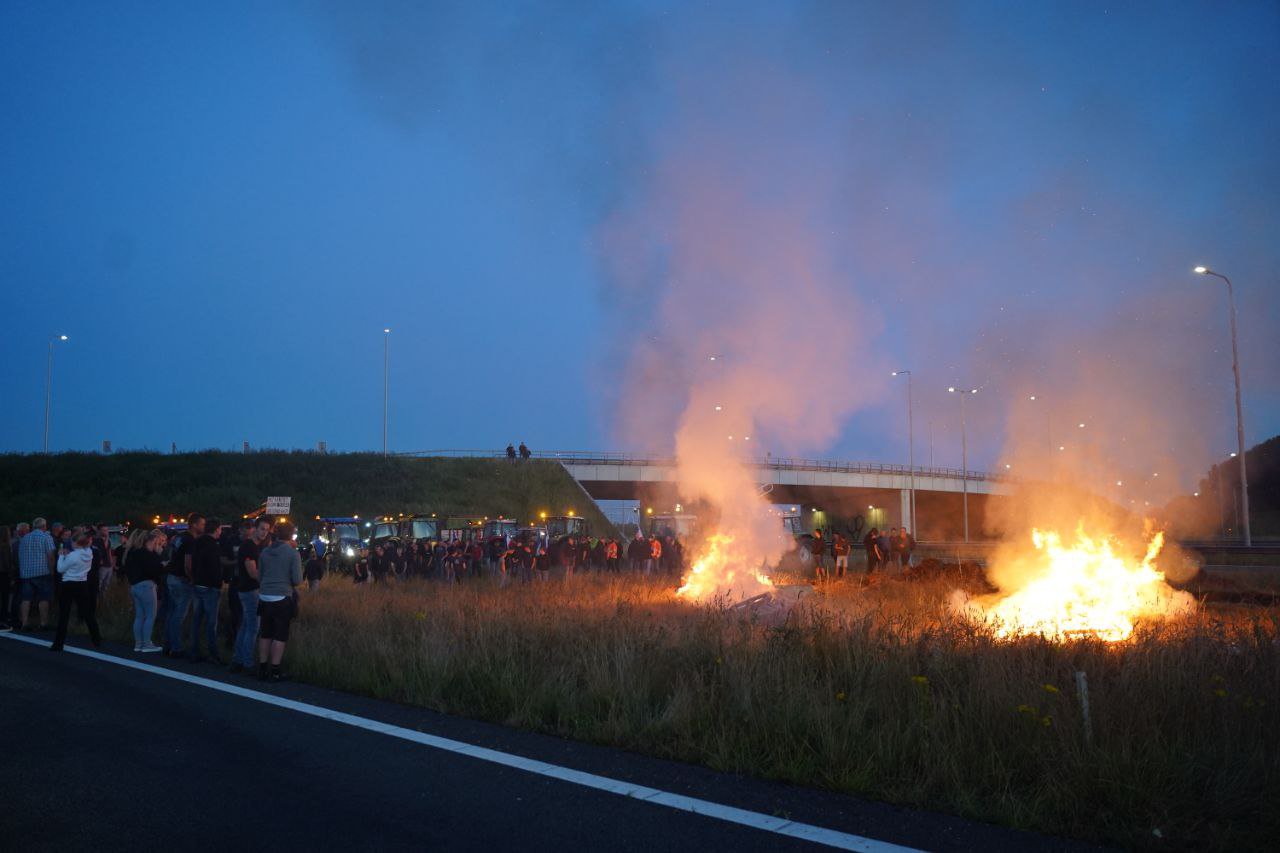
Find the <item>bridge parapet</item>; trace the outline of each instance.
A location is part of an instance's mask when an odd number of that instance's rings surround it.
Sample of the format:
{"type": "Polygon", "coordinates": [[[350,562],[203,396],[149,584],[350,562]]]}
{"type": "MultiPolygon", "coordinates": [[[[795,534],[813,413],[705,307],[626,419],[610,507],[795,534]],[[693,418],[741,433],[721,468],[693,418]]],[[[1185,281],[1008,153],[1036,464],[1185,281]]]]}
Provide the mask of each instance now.
{"type": "MultiPolygon", "coordinates": [[[[1006,474],[949,468],[927,467],[851,461],[767,456],[763,457],[740,457],[744,463],[762,471],[775,472],[775,477],[758,479],[762,482],[799,485],[865,486],[883,488],[909,488],[913,470],[916,490],[960,491],[963,479],[978,485],[969,487],[975,492],[1008,493],[1015,479],[1006,474]],[[848,475],[868,475],[863,481],[848,475]]],[[[532,458],[557,461],[572,469],[599,468],[606,466],[650,470],[627,472],[639,480],[673,480],[676,461],[671,455],[656,455],[614,451],[533,451],[532,458]]],[[[505,459],[505,450],[443,449],[398,453],[402,456],[505,459]]],[[[615,480],[629,479],[618,471],[602,479],[615,480]]],[[[595,479],[587,475],[578,479],[595,479]]]]}

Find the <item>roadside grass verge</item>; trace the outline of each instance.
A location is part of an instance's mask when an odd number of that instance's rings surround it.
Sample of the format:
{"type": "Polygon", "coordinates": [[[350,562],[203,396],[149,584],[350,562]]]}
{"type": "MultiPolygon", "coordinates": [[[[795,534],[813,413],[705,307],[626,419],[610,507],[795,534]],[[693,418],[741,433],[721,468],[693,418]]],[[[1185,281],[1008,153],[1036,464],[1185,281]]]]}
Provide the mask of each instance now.
{"type": "MultiPolygon", "coordinates": [[[[429,582],[360,588],[333,577],[304,601],[285,665],[299,681],[741,773],[940,810],[1020,828],[1143,849],[1267,849],[1280,831],[1280,619],[1275,610],[1205,610],[1177,622],[1144,626],[1124,644],[1084,640],[1060,644],[1034,638],[1002,642],[946,612],[946,584],[891,582],[873,588],[839,585],[774,626],[723,607],[695,607],[673,600],[670,587],[625,576],[590,576],[525,586],[473,582],[451,587],[429,582]],[[1073,680],[1075,671],[1087,672],[1093,737],[1087,739],[1073,680]]],[[[108,636],[129,643],[129,606],[123,590],[113,589],[101,609],[108,636]]]]}

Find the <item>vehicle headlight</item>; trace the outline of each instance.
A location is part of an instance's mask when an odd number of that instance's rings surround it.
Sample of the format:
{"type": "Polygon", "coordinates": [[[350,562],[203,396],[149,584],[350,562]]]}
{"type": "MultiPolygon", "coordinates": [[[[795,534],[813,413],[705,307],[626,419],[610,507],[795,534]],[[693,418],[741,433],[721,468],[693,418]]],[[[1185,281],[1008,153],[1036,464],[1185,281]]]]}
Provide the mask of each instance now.
{"type": "Polygon", "coordinates": [[[343,552],[344,556],[349,557],[353,557],[355,553],[352,547],[349,546],[344,548],[343,552]]]}

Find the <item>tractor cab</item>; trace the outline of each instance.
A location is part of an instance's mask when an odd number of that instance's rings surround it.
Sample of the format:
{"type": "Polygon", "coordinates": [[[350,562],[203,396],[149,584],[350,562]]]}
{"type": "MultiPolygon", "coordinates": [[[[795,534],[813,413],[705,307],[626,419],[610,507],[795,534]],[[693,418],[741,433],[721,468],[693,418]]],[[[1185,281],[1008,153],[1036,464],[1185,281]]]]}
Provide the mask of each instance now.
{"type": "Polygon", "coordinates": [[[372,523],[368,543],[370,550],[378,546],[385,546],[389,544],[394,544],[399,542],[401,516],[382,516],[375,519],[372,523]]]}
{"type": "Polygon", "coordinates": [[[406,543],[418,541],[426,542],[439,539],[440,524],[434,514],[430,516],[416,515],[404,518],[400,522],[399,535],[402,542],[406,543]]]}
{"type": "Polygon", "coordinates": [[[513,519],[500,517],[486,520],[483,526],[483,536],[486,541],[499,537],[508,545],[519,529],[519,523],[513,519]]]}
{"type": "Polygon", "coordinates": [[[324,560],[328,571],[339,571],[349,573],[357,560],[363,545],[362,541],[359,516],[341,517],[316,516],[316,520],[319,524],[319,530],[313,543],[316,554],[324,560]]]}
{"type": "Polygon", "coordinates": [[[549,541],[556,541],[569,536],[577,538],[588,536],[589,530],[589,525],[585,518],[574,515],[550,517],[545,519],[547,537],[549,541]]]}
{"type": "Polygon", "coordinates": [[[448,516],[440,533],[440,540],[456,544],[469,544],[483,534],[486,517],[480,516],[448,516]]]}
{"type": "Polygon", "coordinates": [[[655,515],[649,517],[649,535],[663,537],[669,536],[683,540],[687,540],[697,527],[697,515],[680,513],[655,515]]]}

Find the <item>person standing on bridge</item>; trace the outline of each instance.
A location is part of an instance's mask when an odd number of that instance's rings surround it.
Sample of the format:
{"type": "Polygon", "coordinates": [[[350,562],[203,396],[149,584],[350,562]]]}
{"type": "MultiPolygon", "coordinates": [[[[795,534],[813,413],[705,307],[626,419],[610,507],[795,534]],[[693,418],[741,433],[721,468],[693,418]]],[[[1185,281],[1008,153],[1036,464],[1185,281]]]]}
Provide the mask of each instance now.
{"type": "Polygon", "coordinates": [[[531,452],[524,442],[522,441],[519,447],[519,453],[521,461],[528,461],[531,457],[531,452]]]}
{"type": "Polygon", "coordinates": [[[302,566],[293,538],[295,530],[292,524],[286,522],[275,525],[275,542],[260,552],[259,569],[260,632],[258,644],[259,678],[263,680],[280,681],[284,679],[280,666],[289,636],[290,625],[297,612],[296,592],[302,581],[302,566]]]}
{"type": "Polygon", "coordinates": [[[516,460],[516,451],[514,446],[510,443],[506,446],[506,457],[508,461],[514,463],[516,460]]]}

